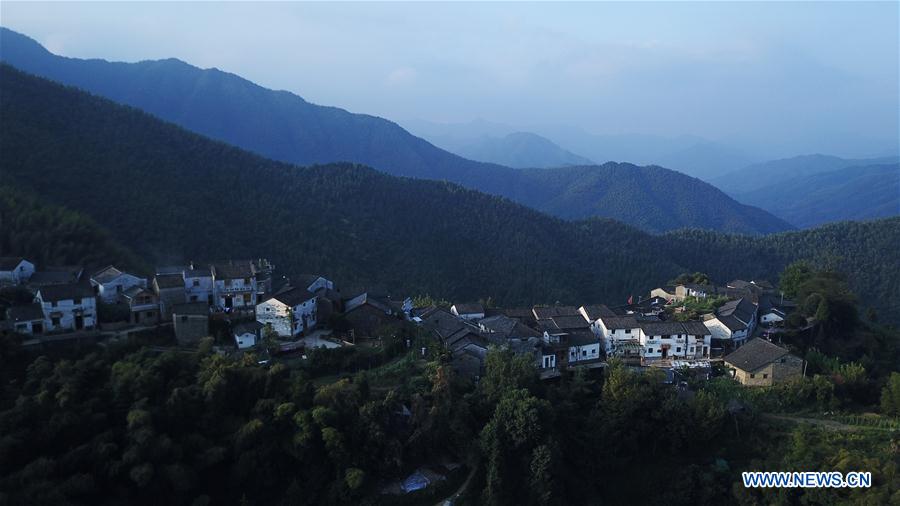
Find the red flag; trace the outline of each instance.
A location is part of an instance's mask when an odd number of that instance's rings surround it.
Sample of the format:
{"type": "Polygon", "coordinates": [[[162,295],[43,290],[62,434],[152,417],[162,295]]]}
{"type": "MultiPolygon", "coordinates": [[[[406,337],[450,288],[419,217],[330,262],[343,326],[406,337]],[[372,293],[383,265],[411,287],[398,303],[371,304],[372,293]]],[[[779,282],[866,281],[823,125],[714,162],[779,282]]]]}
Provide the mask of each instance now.
{"type": "Polygon", "coordinates": [[[630,295],[627,302],[629,305],[633,304],[633,295],[630,295]]]}

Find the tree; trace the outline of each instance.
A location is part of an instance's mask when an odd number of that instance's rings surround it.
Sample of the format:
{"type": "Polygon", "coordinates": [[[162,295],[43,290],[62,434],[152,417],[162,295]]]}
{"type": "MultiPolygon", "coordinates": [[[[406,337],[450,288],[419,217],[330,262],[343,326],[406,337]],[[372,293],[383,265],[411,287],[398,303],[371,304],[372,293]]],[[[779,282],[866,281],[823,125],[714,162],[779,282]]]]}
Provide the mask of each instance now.
{"type": "Polygon", "coordinates": [[[779,280],[779,287],[786,297],[792,298],[796,297],[800,290],[801,285],[807,281],[812,277],[813,271],[809,264],[805,261],[801,260],[792,263],[787,266],[781,274],[779,280]]]}
{"type": "Polygon", "coordinates": [[[900,373],[892,372],[887,383],[883,388],[881,394],[881,409],[884,414],[891,416],[900,416],[900,373]]]}

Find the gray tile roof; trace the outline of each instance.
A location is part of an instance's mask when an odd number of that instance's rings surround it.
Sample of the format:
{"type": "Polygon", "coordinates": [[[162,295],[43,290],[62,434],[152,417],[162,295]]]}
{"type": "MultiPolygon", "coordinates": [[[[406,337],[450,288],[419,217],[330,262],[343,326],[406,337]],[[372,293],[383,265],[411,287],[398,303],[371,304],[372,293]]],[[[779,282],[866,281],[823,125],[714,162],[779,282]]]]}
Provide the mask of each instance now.
{"type": "Polygon", "coordinates": [[[11,271],[15,269],[25,258],[19,257],[0,257],[0,271],[11,271]]]}
{"type": "Polygon", "coordinates": [[[316,295],[310,292],[305,288],[298,287],[294,288],[287,287],[287,289],[283,290],[272,297],[288,306],[293,307],[316,297],[316,295]]]}
{"type": "Polygon", "coordinates": [[[457,313],[461,315],[466,314],[483,314],[485,311],[483,305],[478,303],[462,303],[460,304],[454,304],[454,308],[456,309],[457,313]]]}
{"type": "Polygon", "coordinates": [[[586,305],[581,308],[587,316],[591,321],[595,321],[600,318],[604,316],[615,316],[615,313],[605,305],[586,305]]]}
{"type": "Polygon", "coordinates": [[[113,280],[123,274],[123,272],[115,267],[111,265],[97,271],[91,276],[91,280],[97,282],[95,283],[103,284],[113,280]]]}
{"type": "Polygon", "coordinates": [[[249,262],[235,262],[231,263],[226,263],[214,264],[212,267],[212,272],[216,279],[239,279],[250,278],[254,276],[255,272],[253,265],[249,262]]]}
{"type": "Polygon", "coordinates": [[[534,316],[537,320],[551,318],[557,316],[576,316],[580,315],[578,308],[571,306],[557,306],[539,307],[537,306],[533,308],[534,316]]]}
{"type": "Polygon", "coordinates": [[[761,338],[755,338],[725,357],[724,361],[728,364],[745,371],[750,372],[757,370],[789,354],[788,350],[766,340],[761,338]]]}
{"type": "Polygon", "coordinates": [[[94,294],[92,288],[81,283],[70,283],[68,284],[50,285],[39,288],[38,291],[43,301],[47,302],[78,299],[93,298],[94,294]]]}
{"type": "Polygon", "coordinates": [[[555,316],[551,318],[556,325],[561,329],[567,330],[578,329],[586,329],[590,327],[590,323],[580,314],[576,316],[555,316]]]}
{"type": "Polygon", "coordinates": [[[638,328],[638,322],[634,316],[608,316],[600,318],[606,328],[611,330],[620,329],[638,328]]]}
{"type": "Polygon", "coordinates": [[[166,289],[177,288],[184,289],[185,285],[184,280],[181,274],[158,274],[155,278],[155,282],[159,289],[166,289]]]}

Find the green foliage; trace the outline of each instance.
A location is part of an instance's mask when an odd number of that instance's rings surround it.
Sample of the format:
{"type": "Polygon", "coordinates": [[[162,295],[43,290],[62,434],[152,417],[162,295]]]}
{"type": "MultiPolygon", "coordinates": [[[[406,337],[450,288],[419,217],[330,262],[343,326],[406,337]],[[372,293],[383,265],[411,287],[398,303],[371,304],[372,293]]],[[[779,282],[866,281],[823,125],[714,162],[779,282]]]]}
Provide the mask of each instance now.
{"type": "Polygon", "coordinates": [[[813,270],[806,261],[801,260],[792,263],[786,267],[779,277],[779,288],[784,295],[789,298],[793,298],[797,297],[801,286],[812,277],[813,270]]]}
{"type": "Polygon", "coordinates": [[[882,390],[880,403],[882,412],[887,415],[891,416],[900,417],[900,373],[895,372],[890,375],[887,383],[882,390]]]}

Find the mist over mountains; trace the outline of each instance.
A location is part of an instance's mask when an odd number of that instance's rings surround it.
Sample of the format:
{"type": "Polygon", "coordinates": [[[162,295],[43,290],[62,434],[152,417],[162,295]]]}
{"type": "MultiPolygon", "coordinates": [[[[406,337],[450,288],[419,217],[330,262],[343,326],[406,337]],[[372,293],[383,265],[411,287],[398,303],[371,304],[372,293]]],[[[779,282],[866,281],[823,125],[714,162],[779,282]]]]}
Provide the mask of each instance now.
{"type": "Polygon", "coordinates": [[[568,170],[523,171],[500,165],[471,161],[438,148],[424,140],[414,136],[395,123],[379,118],[313,104],[289,92],[268,90],[238,76],[215,69],[202,70],[176,59],[123,63],[67,58],[54,55],[31,39],[7,29],[0,30],[1,59],[20,69],[130,105],[196,132],[250,150],[276,160],[303,165],[344,161],[362,163],[393,175],[455,182],[467,187],[508,198],[534,208],[568,218],[604,217],[617,219],[656,232],[688,227],[756,234],[790,229],[791,225],[762,210],[740,204],[712,186],[668,169],[654,168],[648,172],[660,175],[657,181],[666,181],[666,193],[647,194],[639,183],[646,179],[647,170],[623,163],[612,178],[609,165],[568,170]]]}

